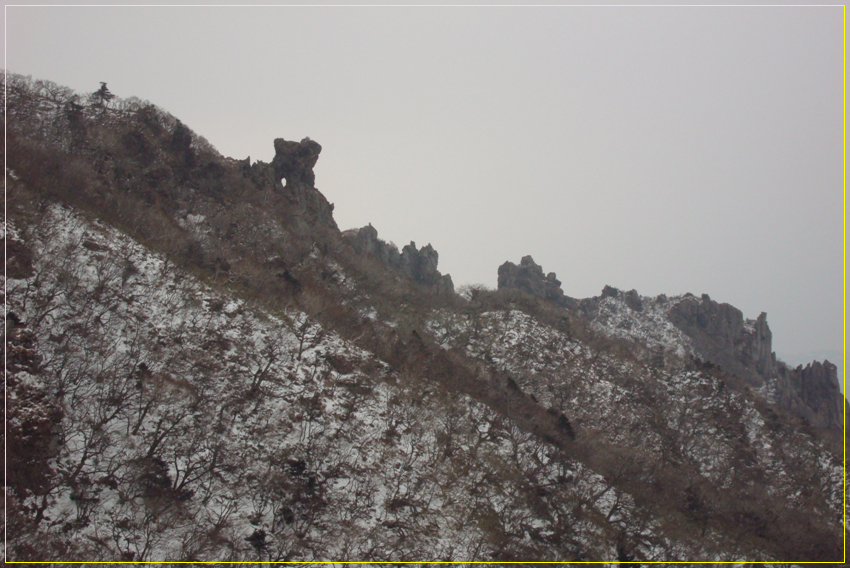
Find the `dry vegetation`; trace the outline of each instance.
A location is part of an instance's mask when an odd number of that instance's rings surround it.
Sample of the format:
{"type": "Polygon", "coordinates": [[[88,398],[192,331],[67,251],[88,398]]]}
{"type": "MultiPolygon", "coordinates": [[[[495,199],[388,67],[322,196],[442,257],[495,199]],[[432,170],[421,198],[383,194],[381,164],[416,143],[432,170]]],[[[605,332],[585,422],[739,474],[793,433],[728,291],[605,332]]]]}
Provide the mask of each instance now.
{"type": "Polygon", "coordinates": [[[841,461],[835,441],[757,398],[735,377],[707,363],[608,335],[592,327],[581,313],[517,292],[468,287],[457,296],[440,295],[399,275],[374,258],[356,254],[335,229],[303,222],[308,215],[265,166],[226,159],[179,121],[146,101],[113,99],[105,88],[85,98],[57,85],[9,75],[7,86],[7,234],[7,408],[7,559],[28,561],[283,560],[610,560],[835,560],[843,554],[834,484],[818,461],[841,461]]]}

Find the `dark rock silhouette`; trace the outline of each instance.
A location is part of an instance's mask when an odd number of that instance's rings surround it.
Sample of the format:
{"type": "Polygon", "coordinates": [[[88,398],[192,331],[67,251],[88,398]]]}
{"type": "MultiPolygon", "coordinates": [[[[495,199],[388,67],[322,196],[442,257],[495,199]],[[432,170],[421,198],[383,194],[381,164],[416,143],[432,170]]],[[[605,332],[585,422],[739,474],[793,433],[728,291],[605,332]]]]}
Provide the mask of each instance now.
{"type": "Polygon", "coordinates": [[[841,430],[843,426],[843,407],[846,402],[840,388],[836,366],[828,361],[815,362],[792,369],[784,365],[778,366],[775,381],[775,389],[778,404],[804,418],[814,427],[841,430]]]}
{"type": "Polygon", "coordinates": [[[534,262],[533,258],[529,255],[522,258],[519,265],[510,262],[506,262],[498,268],[498,289],[518,289],[531,295],[562,304],[567,302],[561,287],[561,282],[556,278],[556,274],[552,272],[544,276],[542,267],[534,262]]]}
{"type": "Polygon", "coordinates": [[[289,141],[279,138],[274,140],[275,156],[271,164],[278,180],[285,179],[287,186],[294,184],[305,184],[311,187],[315,187],[315,176],[313,169],[317,162],[322,146],[309,138],[305,138],[299,142],[289,141]]]}
{"type": "Polygon", "coordinates": [[[754,386],[761,386],[766,378],[772,376],[776,367],[776,358],[771,349],[772,335],[767,323],[766,314],[762,313],[756,320],[744,320],[742,312],[730,304],[714,302],[705,294],[699,299],[687,293],[682,299],[670,308],[669,317],[673,324],[690,336],[697,351],[705,359],[721,366],[743,378],[754,386]]]}
{"type": "Polygon", "coordinates": [[[313,224],[328,228],[337,229],[332,213],[335,206],[328,202],[324,195],[315,188],[315,175],[313,170],[322,149],[321,145],[309,138],[305,138],[299,142],[289,141],[279,138],[274,140],[275,156],[269,166],[260,162],[252,168],[252,176],[259,178],[266,176],[270,166],[274,185],[283,191],[294,206],[294,215],[293,224],[304,232],[309,233],[313,224]],[[253,173],[253,169],[258,169],[257,173],[253,173]]]}
{"type": "Polygon", "coordinates": [[[398,270],[416,282],[429,286],[433,286],[440,292],[450,293],[454,291],[453,283],[450,274],[443,275],[437,270],[439,254],[429,244],[418,250],[414,242],[404,246],[400,253],[395,245],[387,243],[378,238],[377,230],[370,224],[363,228],[346,231],[342,234],[352,245],[357,252],[375,256],[388,265],[398,270]]]}

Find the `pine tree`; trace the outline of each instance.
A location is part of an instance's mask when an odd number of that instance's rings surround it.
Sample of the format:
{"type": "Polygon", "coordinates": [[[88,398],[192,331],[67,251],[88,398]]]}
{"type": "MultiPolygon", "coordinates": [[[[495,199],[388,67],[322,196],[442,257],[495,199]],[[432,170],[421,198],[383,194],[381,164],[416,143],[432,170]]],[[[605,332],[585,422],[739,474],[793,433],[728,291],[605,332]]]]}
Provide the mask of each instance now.
{"type": "Polygon", "coordinates": [[[106,106],[109,102],[116,97],[108,90],[106,82],[101,82],[101,87],[91,95],[91,100],[93,105],[98,106],[106,106]]]}

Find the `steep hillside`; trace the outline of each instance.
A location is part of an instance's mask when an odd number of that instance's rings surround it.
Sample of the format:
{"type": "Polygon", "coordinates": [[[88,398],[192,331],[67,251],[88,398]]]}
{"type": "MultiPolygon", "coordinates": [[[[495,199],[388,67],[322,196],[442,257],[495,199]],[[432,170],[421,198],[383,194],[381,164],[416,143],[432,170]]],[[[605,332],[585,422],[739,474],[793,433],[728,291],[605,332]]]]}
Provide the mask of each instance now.
{"type": "Polygon", "coordinates": [[[488,562],[559,561],[836,562],[842,560],[845,511],[843,433],[844,404],[833,365],[827,362],[791,369],[775,357],[765,315],[747,321],[737,309],[704,296],[648,297],[607,287],[597,298],[573,299],[530,256],[498,267],[498,290],[468,286],[456,293],[450,276],[439,273],[437,250],[412,243],[399,250],[370,226],[341,233],[313,175],[322,147],[315,141],[274,140],[275,157],[270,164],[225,158],[178,120],[146,101],[114,99],[105,87],[84,97],[51,83],[10,75],[7,80],[6,259],[6,559],[13,561],[277,561],[488,562]]]}

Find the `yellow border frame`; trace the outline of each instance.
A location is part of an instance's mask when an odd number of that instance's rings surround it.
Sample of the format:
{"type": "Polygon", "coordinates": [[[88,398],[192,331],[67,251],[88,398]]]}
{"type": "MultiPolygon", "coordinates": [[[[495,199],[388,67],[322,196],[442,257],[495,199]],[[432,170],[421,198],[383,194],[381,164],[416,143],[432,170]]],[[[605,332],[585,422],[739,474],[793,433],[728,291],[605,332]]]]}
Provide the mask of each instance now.
{"type": "MultiPolygon", "coordinates": [[[[6,142],[7,17],[7,8],[12,7],[186,7],[190,8],[209,7],[596,7],[600,8],[615,7],[630,7],[634,8],[657,7],[843,7],[844,48],[843,61],[844,65],[843,116],[844,133],[843,138],[843,244],[844,326],[843,330],[844,346],[844,375],[843,380],[845,396],[844,417],[844,556],[841,563],[846,563],[847,508],[846,449],[846,365],[847,361],[846,344],[847,339],[846,322],[846,5],[842,4],[648,4],[644,5],[622,4],[408,4],[269,4],[142,4],[5,4],[4,9],[4,149],[6,142]]],[[[305,564],[620,564],[616,561],[548,562],[425,562],[233,562],[206,561],[202,562],[167,561],[161,562],[77,562],[47,561],[41,562],[9,561],[4,558],[4,563],[11,564],[305,564]]],[[[4,344],[4,488],[6,485],[6,349],[4,344]]],[[[743,564],[740,562],[703,562],[675,561],[671,562],[647,561],[639,564],[743,564]]],[[[6,312],[6,242],[4,233],[4,316],[6,312]]],[[[7,178],[4,172],[4,223],[7,218],[6,201],[7,178]]],[[[784,564],[834,564],[838,562],[784,562],[784,564]]],[[[774,564],[777,562],[747,562],[747,564],[774,564]]],[[[4,520],[6,517],[6,493],[4,489],[4,520]]],[[[4,521],[4,552],[6,548],[6,525],[4,521]]],[[[4,151],[4,169],[8,166],[4,151]]],[[[6,334],[6,323],[4,318],[4,338],[6,334]]]]}

